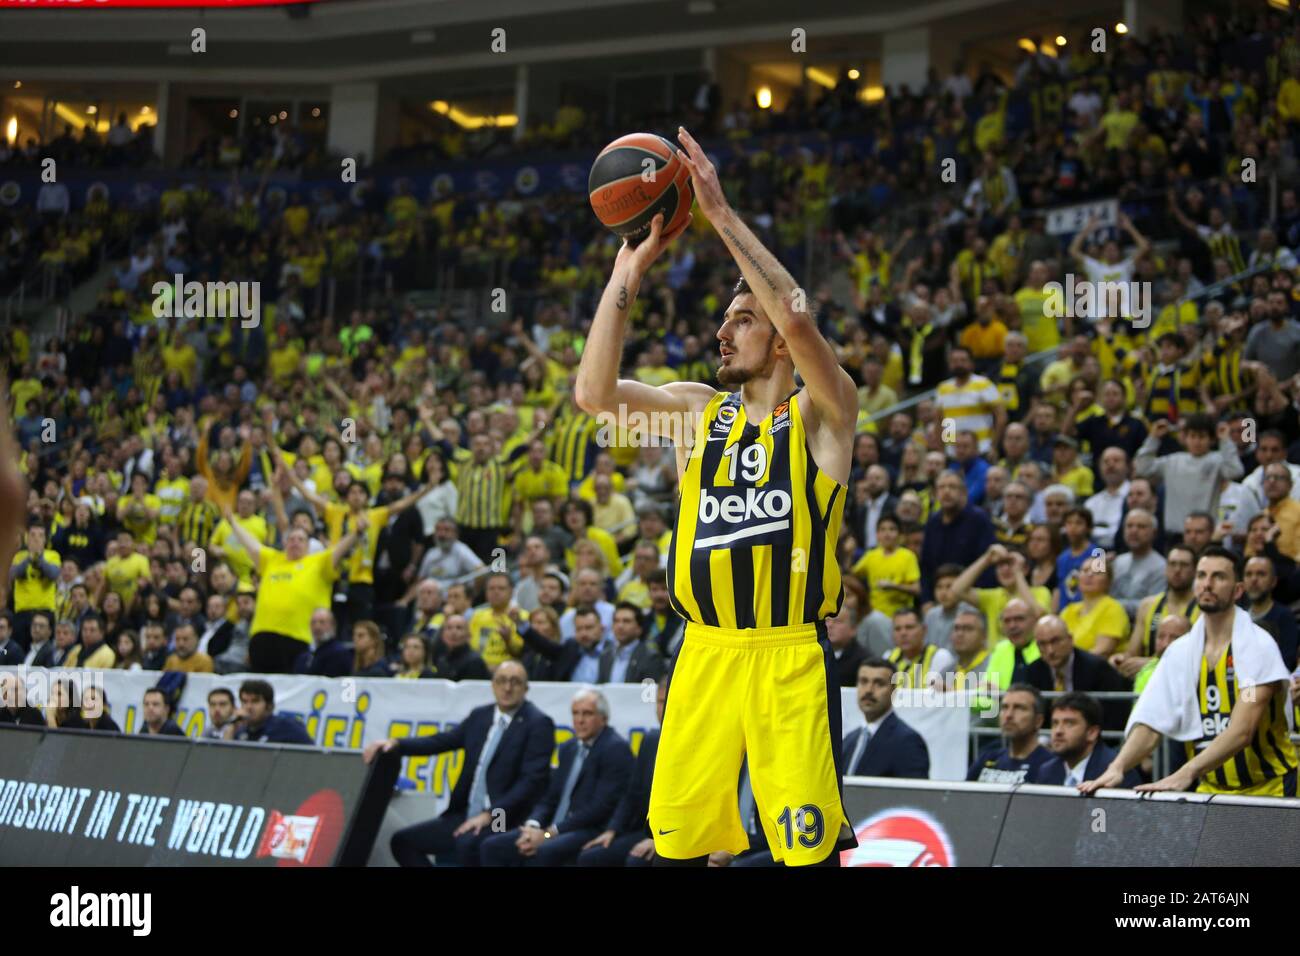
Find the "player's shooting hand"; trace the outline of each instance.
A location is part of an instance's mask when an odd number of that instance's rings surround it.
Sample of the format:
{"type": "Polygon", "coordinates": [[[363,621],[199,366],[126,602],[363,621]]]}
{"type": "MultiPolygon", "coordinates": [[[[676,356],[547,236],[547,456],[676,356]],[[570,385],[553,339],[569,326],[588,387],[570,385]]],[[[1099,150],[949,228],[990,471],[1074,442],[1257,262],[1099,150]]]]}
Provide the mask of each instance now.
{"type": "MultiPolygon", "coordinates": [[[[650,234],[641,240],[639,244],[633,246],[625,239],[616,257],[616,268],[626,265],[634,276],[639,278],[645,274],[671,241],[689,224],[689,216],[686,224],[670,235],[663,235],[664,217],[662,213],[657,213],[651,221],[650,234]]],[[[625,299],[619,305],[624,308],[630,307],[631,303],[625,299]]]]}
{"type": "Polygon", "coordinates": [[[692,183],[700,209],[711,222],[715,221],[715,216],[725,212],[729,207],[719,180],[716,168],[699,145],[684,127],[679,127],[678,138],[686,154],[681,157],[691,173],[692,183]]]}

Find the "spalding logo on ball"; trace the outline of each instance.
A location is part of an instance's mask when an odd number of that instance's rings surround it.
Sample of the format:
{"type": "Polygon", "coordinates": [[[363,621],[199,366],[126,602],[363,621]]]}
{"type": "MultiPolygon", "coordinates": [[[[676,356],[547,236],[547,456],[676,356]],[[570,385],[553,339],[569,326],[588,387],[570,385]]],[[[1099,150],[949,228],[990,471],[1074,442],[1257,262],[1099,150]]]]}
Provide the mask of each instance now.
{"type": "Polygon", "coordinates": [[[923,811],[911,808],[885,810],[855,827],[859,846],[842,852],[841,865],[863,867],[956,867],[956,859],[952,845],[942,824],[923,811]]]}
{"type": "Polygon", "coordinates": [[[664,216],[663,235],[670,234],[685,223],[695,197],[689,171],[679,157],[679,148],[665,137],[647,133],[632,133],[617,139],[602,150],[592,165],[588,181],[589,198],[594,212],[604,225],[634,246],[648,234],[654,216],[662,212],[664,216]]]}

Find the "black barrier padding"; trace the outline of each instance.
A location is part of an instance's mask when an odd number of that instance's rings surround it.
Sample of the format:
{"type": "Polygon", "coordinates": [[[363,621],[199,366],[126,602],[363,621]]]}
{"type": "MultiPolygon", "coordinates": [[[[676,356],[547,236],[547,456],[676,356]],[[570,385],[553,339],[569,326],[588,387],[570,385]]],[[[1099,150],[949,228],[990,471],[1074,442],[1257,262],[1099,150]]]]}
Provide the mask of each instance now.
{"type": "MultiPolygon", "coordinates": [[[[8,727],[0,741],[0,798],[2,798],[4,785],[8,780],[26,780],[32,778],[31,769],[45,732],[39,728],[8,727]]],[[[10,855],[6,848],[11,837],[17,838],[22,835],[21,831],[7,825],[0,825],[0,861],[20,858],[17,853],[10,855]]],[[[42,860],[36,860],[29,863],[40,864],[42,860]]]]}
{"type": "Polygon", "coordinates": [[[1300,826],[1296,826],[1293,808],[1283,809],[1215,804],[1212,800],[1208,808],[1206,823],[1194,862],[1198,866],[1295,866],[1300,863],[1300,826]]]}
{"type": "MultiPolygon", "coordinates": [[[[266,807],[264,795],[277,761],[277,749],[247,745],[207,742],[192,745],[193,753],[173,791],[177,799],[177,812],[181,812],[180,800],[200,802],[198,811],[191,818],[190,831],[203,830],[207,814],[215,823],[218,804],[225,803],[241,808],[235,826],[238,832],[246,824],[252,807],[266,807]],[[204,811],[202,803],[211,803],[212,807],[204,811]]],[[[221,856],[220,850],[225,841],[223,836],[214,852],[203,852],[203,843],[198,843],[198,852],[189,852],[189,839],[175,849],[169,848],[167,839],[158,847],[153,864],[166,866],[185,865],[218,866],[259,864],[274,865],[274,859],[249,856],[243,859],[221,856]]],[[[264,819],[258,831],[267,825],[264,819]]]]}
{"type": "Polygon", "coordinates": [[[1082,797],[1015,794],[1012,798],[994,862],[998,866],[1169,866],[1184,867],[1192,865],[1205,819],[1206,805],[1117,799],[1095,800],[1082,797]]]}
{"type": "Polygon", "coordinates": [[[357,753],[332,753],[306,748],[197,742],[184,739],[0,728],[0,779],[88,789],[72,832],[0,826],[0,865],[228,866],[327,866],[367,858],[393,788],[400,760],[393,760],[380,771],[365,765],[357,753]],[[103,834],[88,834],[100,792],[120,794],[103,834]],[[132,806],[129,793],[145,797],[132,806]]]}
{"type": "Polygon", "coordinates": [[[402,761],[401,757],[395,752],[381,752],[369,766],[357,812],[351,816],[340,852],[336,862],[336,866],[362,867],[367,865],[371,857],[375,841],[383,824],[387,809],[394,792],[402,761]]]}
{"type": "Polygon", "coordinates": [[[74,830],[62,833],[9,827],[10,835],[0,852],[6,865],[80,866],[147,865],[152,847],[127,842],[134,819],[127,793],[136,792],[151,796],[169,796],[186,758],[188,747],[184,741],[163,739],[137,742],[127,737],[84,731],[52,731],[47,731],[27,771],[27,779],[35,783],[88,788],[93,792],[82,802],[74,830]],[[97,818],[96,807],[113,810],[107,827],[94,837],[87,834],[97,818]],[[106,793],[101,804],[98,791],[116,791],[117,803],[111,803],[111,793],[106,793]],[[163,749],[147,751],[149,744],[163,749]],[[121,830],[124,819],[127,823],[125,832],[121,830]]]}
{"type": "MultiPolygon", "coordinates": [[[[332,752],[321,754],[285,750],[278,754],[274,773],[268,780],[265,802],[269,805],[294,809],[305,808],[304,812],[316,813],[316,804],[327,805],[337,799],[339,806],[355,807],[359,806],[367,774],[359,771],[363,763],[359,754],[332,752]]],[[[333,815],[325,811],[313,858],[320,853],[323,865],[337,865],[342,850],[346,826],[346,814],[333,815]]]]}
{"type": "Polygon", "coordinates": [[[896,866],[924,865],[911,857],[910,847],[915,841],[907,838],[904,829],[913,824],[906,819],[911,811],[920,811],[915,826],[925,835],[937,824],[940,839],[948,842],[957,866],[987,867],[992,864],[1000,830],[1010,799],[1010,792],[960,792],[924,789],[908,790],[845,784],[845,807],[859,838],[859,847],[850,858],[850,865],[882,864],[887,856],[896,866]],[[885,837],[888,843],[864,837],[864,827],[869,820],[892,811],[899,826],[890,828],[885,837]]]}

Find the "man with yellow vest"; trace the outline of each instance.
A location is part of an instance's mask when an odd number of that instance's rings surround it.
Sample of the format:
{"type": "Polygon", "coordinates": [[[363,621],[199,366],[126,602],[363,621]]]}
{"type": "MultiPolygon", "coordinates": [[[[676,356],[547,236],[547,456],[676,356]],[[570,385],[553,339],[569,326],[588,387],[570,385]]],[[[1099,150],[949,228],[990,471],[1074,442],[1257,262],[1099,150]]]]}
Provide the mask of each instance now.
{"type": "Polygon", "coordinates": [[[9,577],[13,585],[14,639],[26,651],[30,646],[30,621],[34,612],[40,610],[55,613],[57,600],[57,582],[62,564],[59,552],[46,548],[46,529],[41,525],[32,523],[25,535],[25,547],[14,555],[9,577]]]}
{"type": "Polygon", "coordinates": [[[895,648],[886,655],[886,659],[897,667],[896,686],[901,689],[914,689],[921,690],[934,686],[942,687],[944,675],[953,671],[956,659],[951,651],[925,642],[925,626],[919,612],[912,606],[895,611],[892,619],[895,648]]]}

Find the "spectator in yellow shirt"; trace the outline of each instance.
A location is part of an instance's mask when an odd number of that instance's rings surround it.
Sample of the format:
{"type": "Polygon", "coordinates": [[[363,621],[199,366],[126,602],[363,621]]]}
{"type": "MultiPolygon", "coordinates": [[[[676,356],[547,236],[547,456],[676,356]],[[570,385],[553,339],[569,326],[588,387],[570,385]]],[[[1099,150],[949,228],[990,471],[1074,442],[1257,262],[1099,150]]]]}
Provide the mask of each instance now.
{"type": "Polygon", "coordinates": [[[891,513],[881,515],[876,524],[877,546],[867,551],[852,569],[852,573],[863,581],[870,588],[870,603],[873,608],[891,618],[896,611],[913,606],[920,594],[920,570],[916,554],[900,546],[901,525],[898,518],[891,513]]]}
{"type": "Polygon", "coordinates": [[[163,671],[178,671],[188,673],[214,673],[214,666],[211,656],[198,650],[198,637],[194,624],[186,622],[177,626],[173,632],[174,652],[167,657],[163,666],[163,671]]]}
{"type": "Polygon", "coordinates": [[[108,589],[119,596],[126,611],[130,613],[137,592],[141,583],[149,580],[151,576],[150,562],[146,556],[135,551],[132,535],[129,531],[123,530],[117,536],[116,545],[110,544],[107,558],[104,569],[104,576],[108,589]]]}
{"type": "Polygon", "coordinates": [[[1078,443],[1076,439],[1064,434],[1058,434],[1053,441],[1051,483],[1063,484],[1073,490],[1076,501],[1081,501],[1091,496],[1095,491],[1094,471],[1078,461],[1078,443]]]}
{"type": "Polygon", "coordinates": [[[979,295],[976,301],[976,321],[962,330],[958,343],[972,354],[977,374],[993,377],[998,375],[1003,358],[1008,328],[994,313],[992,298],[986,295],[979,295]]]}
{"type": "Polygon", "coordinates": [[[1107,658],[1130,633],[1129,618],[1120,602],[1109,596],[1110,570],[1103,557],[1087,559],[1079,570],[1079,588],[1081,599],[1068,605],[1060,613],[1076,648],[1107,658]]]}
{"type": "Polygon", "coordinates": [[[149,479],[144,473],[137,472],[132,475],[130,494],[118,501],[117,518],[133,537],[146,545],[151,544],[156,540],[158,524],[162,509],[162,500],[156,495],[148,493],[149,479]]]}

